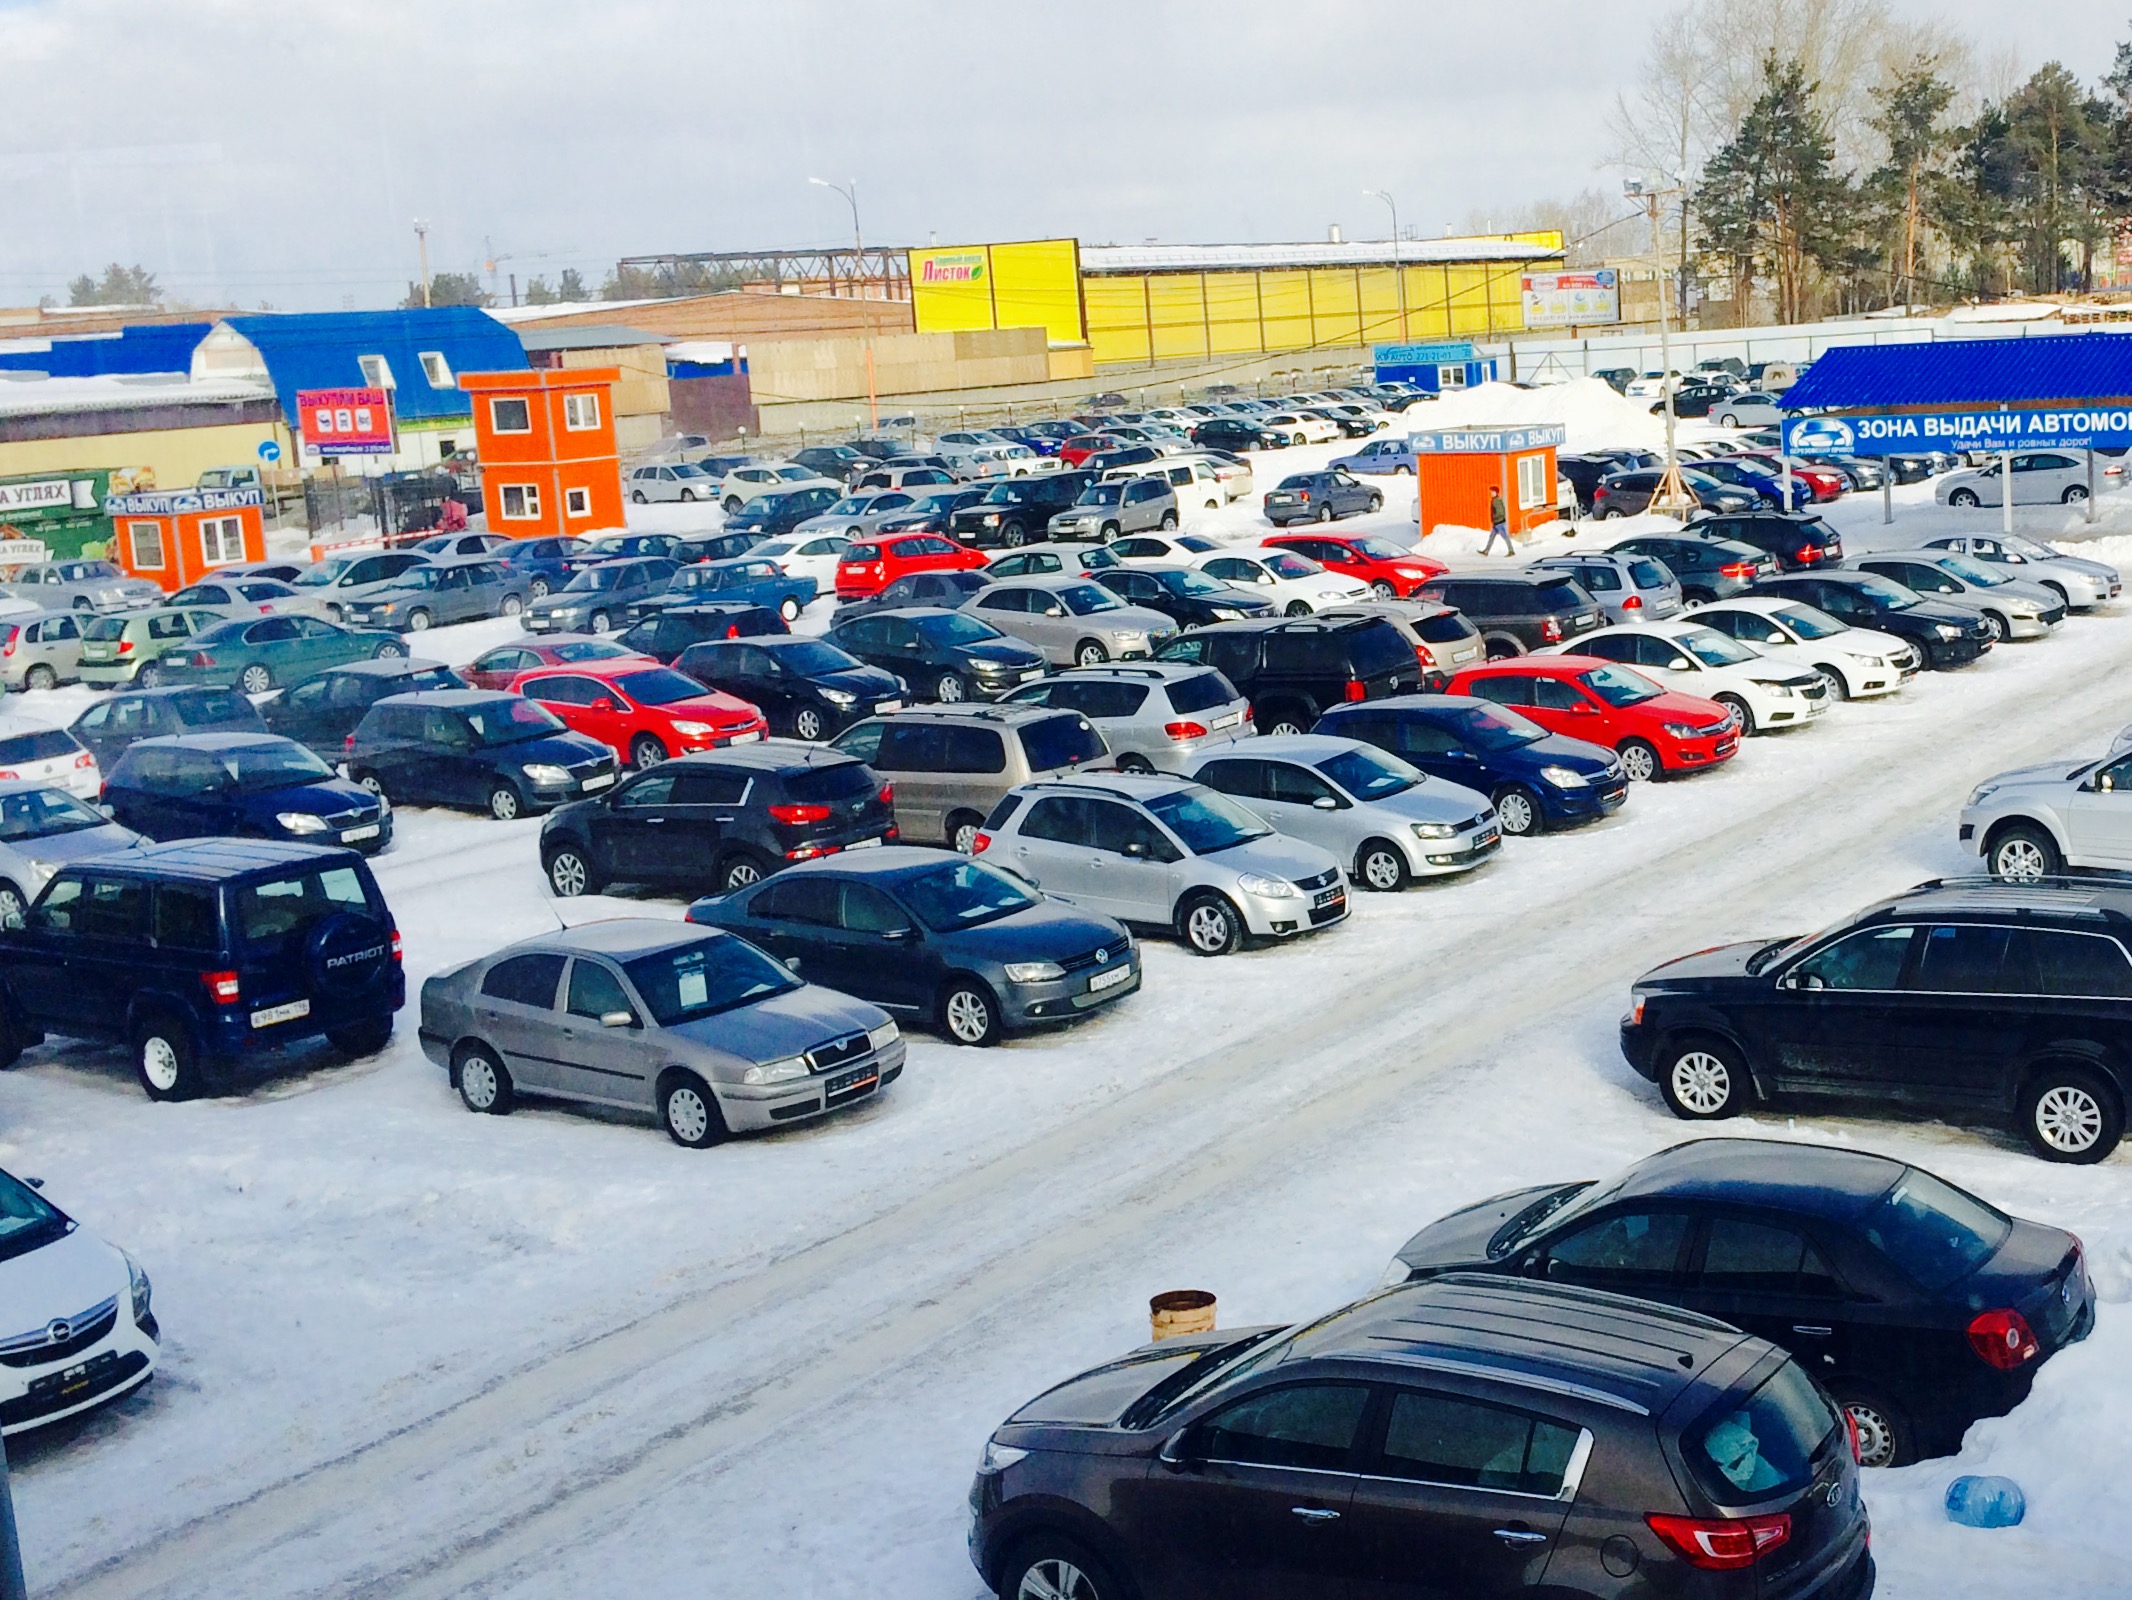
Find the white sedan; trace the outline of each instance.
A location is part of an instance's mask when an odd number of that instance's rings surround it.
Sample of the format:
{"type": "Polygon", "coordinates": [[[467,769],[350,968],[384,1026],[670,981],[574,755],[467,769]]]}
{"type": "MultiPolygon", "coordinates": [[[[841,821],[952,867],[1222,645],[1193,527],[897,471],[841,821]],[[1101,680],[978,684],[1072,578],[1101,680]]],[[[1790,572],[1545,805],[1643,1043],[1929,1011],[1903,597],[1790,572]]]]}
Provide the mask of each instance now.
{"type": "Polygon", "coordinates": [[[824,477],[810,468],[790,461],[753,462],[734,469],[718,483],[717,497],[728,514],[737,511],[748,502],[763,494],[827,486],[842,493],[847,489],[844,483],[824,477]]]}
{"type": "Polygon", "coordinates": [[[1346,437],[1338,425],[1326,419],[1293,411],[1282,411],[1258,419],[1261,429],[1309,444],[1327,443],[1346,437]]]}
{"type": "Polygon", "coordinates": [[[1719,631],[1693,622],[1668,621],[1615,625],[1550,648],[1546,653],[1588,655],[1633,667],[1666,688],[1716,702],[1733,712],[1745,734],[1804,725],[1828,711],[1834,693],[1820,671],[1773,659],[1719,631]]]}
{"type": "Polygon", "coordinates": [[[146,1274],[128,1255],[81,1228],[29,1184],[0,1171],[0,1364],[0,1406],[9,1418],[0,1431],[8,1436],[92,1409],[139,1388],[157,1364],[159,1330],[150,1308],[151,1287],[146,1274]]]}
{"type": "Polygon", "coordinates": [[[1794,600],[1757,596],[1743,596],[1693,607],[1678,620],[1708,627],[1751,647],[1768,658],[1823,673],[1844,698],[1862,698],[1894,693],[1920,666],[1915,648],[1899,637],[1876,630],[1854,628],[1812,606],[1794,600]]]}
{"type": "Polygon", "coordinates": [[[814,533],[783,536],[757,543],[744,553],[749,557],[772,560],[788,576],[813,578],[821,594],[833,591],[837,567],[850,541],[840,534],[814,533]]]}
{"type": "Polygon", "coordinates": [[[1258,592],[1290,616],[1307,615],[1326,608],[1372,597],[1370,585],[1332,573],[1318,563],[1292,551],[1230,548],[1193,557],[1188,564],[1221,581],[1258,592]]]}

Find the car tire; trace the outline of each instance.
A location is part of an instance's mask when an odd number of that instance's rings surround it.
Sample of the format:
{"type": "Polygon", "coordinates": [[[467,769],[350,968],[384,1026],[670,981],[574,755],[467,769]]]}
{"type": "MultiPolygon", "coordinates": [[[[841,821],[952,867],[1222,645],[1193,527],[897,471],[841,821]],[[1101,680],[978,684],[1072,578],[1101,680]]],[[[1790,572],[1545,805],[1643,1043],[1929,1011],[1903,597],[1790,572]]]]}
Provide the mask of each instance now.
{"type": "Polygon", "coordinates": [[[1848,701],[1851,697],[1848,683],[1839,669],[1831,664],[1818,664],[1814,669],[1824,680],[1828,701],[1848,701]]]}
{"type": "Polygon", "coordinates": [[[646,733],[632,739],[629,748],[630,764],[641,772],[666,760],[668,753],[665,746],[656,736],[646,733]]]}
{"type": "Polygon", "coordinates": [[[344,606],[333,602],[328,602],[325,607],[328,620],[336,624],[345,624],[346,618],[346,611],[344,606]]]}
{"type": "Polygon", "coordinates": [[[1669,1042],[1660,1055],[1658,1083],[1662,1098],[1675,1116],[1692,1121],[1715,1121],[1737,1115],[1747,1103],[1749,1078],[1735,1048],[1708,1035],[1691,1035],[1669,1042]]]}
{"type": "Polygon", "coordinates": [[[1838,1387],[1838,1405],[1849,1418],[1857,1441],[1858,1465],[1879,1468],[1907,1465],[1917,1459],[1917,1442],[1909,1416],[1874,1392],[1838,1387]]]}
{"type": "Polygon", "coordinates": [[[1412,475],[1414,469],[1404,463],[1398,463],[1393,469],[1394,475],[1412,475]]]}
{"type": "Polygon", "coordinates": [[[642,504],[648,503],[647,497],[643,491],[639,490],[632,491],[631,498],[633,503],[642,504]]]}
{"type": "Polygon", "coordinates": [[[1330,504],[1320,504],[1312,520],[1319,524],[1326,524],[1334,520],[1334,515],[1330,504]]]}
{"type": "Polygon", "coordinates": [[[25,674],[24,685],[27,690],[49,691],[58,688],[58,678],[56,672],[49,664],[38,663],[31,666],[25,674]]]}
{"type": "Polygon", "coordinates": [[[1987,868],[1993,878],[2003,882],[2031,883],[2056,875],[2064,869],[2063,857],[2054,840],[2046,830],[2033,824],[2017,823],[1996,830],[1987,843],[1985,855],[1987,868]]]}
{"type": "Polygon", "coordinates": [[[968,700],[968,688],[960,674],[950,671],[941,674],[934,685],[934,700],[942,704],[957,704],[968,700]]]}
{"type": "Polygon", "coordinates": [[[514,618],[520,615],[524,608],[524,601],[516,594],[506,594],[500,602],[499,613],[502,617],[514,618]]]}
{"type": "Polygon", "coordinates": [[[1090,667],[1105,664],[1109,659],[1109,653],[1105,646],[1094,640],[1083,640],[1075,647],[1074,662],[1077,667],[1090,667]]]}
{"type": "Polygon", "coordinates": [[[977,1048],[988,1047],[997,1043],[1000,1036],[999,1003],[988,986],[974,978],[958,975],[943,985],[938,1002],[938,1019],[942,1032],[955,1044],[977,1048]]]}
{"type": "Polygon", "coordinates": [[[1525,646],[1511,635],[1490,635],[1485,638],[1486,657],[1490,660],[1501,660],[1513,658],[1527,653],[1525,646]]]}
{"type": "Polygon", "coordinates": [[[1312,607],[1306,602],[1300,599],[1289,602],[1284,609],[1284,615],[1293,618],[1307,617],[1312,614],[1312,607]]]}
{"type": "Polygon", "coordinates": [[[1000,1567],[997,1593],[1001,1600],[1130,1600],[1124,1586],[1101,1560],[1076,1541],[1059,1535],[1037,1534],[1018,1543],[1000,1567]]]}
{"type": "Polygon", "coordinates": [[[20,920],[27,909],[29,900],[18,886],[10,880],[0,879],[0,927],[20,926],[20,920]]]}
{"type": "Polygon", "coordinates": [[[2065,1164],[2093,1164],[2106,1158],[2117,1146],[2123,1132],[2123,1105],[2115,1090],[2103,1076],[2083,1063],[2047,1062],[2032,1075],[2020,1101],[2018,1129],[2033,1151],[2045,1160],[2065,1164]]]}
{"type": "Polygon", "coordinates": [[[1019,549],[1027,543],[1027,534],[1025,529],[1017,523],[1008,523],[1002,531],[1002,545],[1008,549],[1019,549]]]}
{"type": "Polygon", "coordinates": [[[432,626],[433,618],[426,609],[417,608],[409,613],[406,622],[408,631],[426,631],[432,626]]]}
{"type": "Polygon", "coordinates": [[[793,730],[795,737],[808,741],[818,741],[824,737],[826,726],[822,713],[816,708],[804,705],[794,713],[793,730]]]}
{"type": "Polygon", "coordinates": [[[206,1085],[189,1029],[173,1014],[153,1014],[136,1025],[131,1035],[136,1075],[151,1100],[176,1101],[194,1098],[206,1085]]]}
{"type": "MultiPolygon", "coordinates": [[[[1146,757],[1136,752],[1129,752],[1117,757],[1116,766],[1118,772],[1137,775],[1150,775],[1155,770],[1146,757]]],[[[0,894],[4,894],[4,886],[0,886],[0,894]]]]}
{"type": "Polygon", "coordinates": [[[551,587],[546,577],[534,577],[529,584],[529,595],[531,599],[537,600],[547,597],[551,592],[551,587]]]}
{"type": "Polygon", "coordinates": [[[1378,837],[1367,841],[1359,849],[1356,860],[1355,881],[1363,887],[1376,892],[1397,892],[1406,886],[1408,871],[1406,859],[1396,845],[1378,837]]]}
{"type": "Polygon", "coordinates": [[[1718,426],[1729,428],[1737,428],[1739,424],[1736,415],[1727,412],[1718,418],[1718,426]]]}
{"type": "Polygon", "coordinates": [[[1254,718],[1262,735],[1274,737],[1309,733],[1312,722],[1308,712],[1291,703],[1274,701],[1254,718]]]}
{"type": "Polygon", "coordinates": [[[575,845],[565,845],[547,852],[544,863],[544,870],[554,895],[559,898],[570,898],[599,892],[602,885],[589,856],[575,845]]]}
{"type": "Polygon", "coordinates": [[[394,1024],[392,1015],[388,1013],[382,1016],[367,1018],[329,1030],[326,1036],[330,1045],[341,1054],[356,1059],[377,1055],[387,1048],[392,1038],[394,1024]]]}
{"type": "Polygon", "coordinates": [[[1382,494],[1372,494],[1366,504],[1366,511],[1370,513],[1381,511],[1383,504],[1382,494]]]}
{"type": "Polygon", "coordinates": [[[1105,523],[1100,527],[1098,537],[1100,543],[1107,545],[1115,541],[1119,537],[1120,529],[1116,523],[1105,523]]]}
{"type": "Polygon", "coordinates": [[[1164,512],[1159,526],[1160,531],[1166,533],[1174,530],[1178,525],[1178,514],[1173,510],[1164,512]]]}
{"type": "Polygon", "coordinates": [[[1371,581],[1371,589],[1376,598],[1381,601],[1391,601],[1399,598],[1396,587],[1387,580],[1379,579],[1371,581]]]}
{"type": "Polygon", "coordinates": [[[983,824],[983,818],[976,813],[967,811],[955,811],[947,817],[944,830],[948,846],[960,854],[967,856],[974,854],[976,837],[983,824]]]}
{"type": "Polygon", "coordinates": [[[1632,782],[1651,782],[1661,777],[1664,770],[1655,747],[1645,740],[1632,738],[1624,741],[1617,749],[1625,773],[1632,782]]]}
{"type": "Polygon", "coordinates": [[[1950,492],[1947,503],[1951,506],[1969,509],[1978,508],[1981,504],[1981,499],[1975,491],[1965,487],[1956,489],[1950,492]]]}
{"type": "Polygon", "coordinates": [[[606,610],[599,610],[592,613],[588,623],[593,634],[602,634],[610,631],[612,620],[611,616],[606,610]]]}
{"type": "Polygon", "coordinates": [[[1544,814],[1537,796],[1530,790],[1520,785],[1508,785],[1492,796],[1502,833],[1514,837],[1532,837],[1545,831],[1544,814]]]}
{"type": "Polygon", "coordinates": [[[737,496],[729,496],[723,504],[723,509],[727,515],[737,514],[743,507],[744,502],[737,496]]]}
{"type": "Polygon", "coordinates": [[[686,1148],[705,1149],[724,1141],[728,1132],[714,1094],[702,1079],[691,1073],[676,1071],[663,1078],[657,1091],[661,1122],[671,1139],[686,1148]]]}
{"type": "Polygon", "coordinates": [[[2010,637],[2010,623],[2004,614],[1986,610],[1984,614],[1984,620],[1990,633],[1990,643],[1996,644],[2004,641],[2010,637]]]}
{"type": "Polygon", "coordinates": [[[1716,704],[1732,712],[1739,724],[1742,737],[1754,734],[1758,728],[1752,711],[1744,699],[1734,694],[1720,694],[1713,697],[1716,704]]]}
{"type": "Polygon", "coordinates": [[[719,864],[713,876],[720,894],[730,894],[758,883],[773,869],[752,851],[737,850],[728,854],[719,864]]]}
{"type": "Polygon", "coordinates": [[[518,819],[523,812],[524,802],[514,785],[502,781],[493,787],[487,799],[487,807],[492,817],[500,821],[510,821],[518,819]]]}
{"type": "Polygon", "coordinates": [[[407,655],[406,647],[397,641],[387,640],[379,644],[373,653],[373,659],[389,659],[402,658],[407,655]]]}
{"type": "Polygon", "coordinates": [[[1188,897],[1179,908],[1177,922],[1179,937],[1194,954],[1211,957],[1232,953],[1242,945],[1246,929],[1241,915],[1227,898],[1216,892],[1206,891],[1188,897]]]}
{"type": "Polygon", "coordinates": [[[797,621],[801,615],[803,608],[796,597],[786,596],[779,603],[779,614],[787,624],[797,621]]]}
{"type": "Polygon", "coordinates": [[[143,689],[159,687],[163,681],[163,675],[159,663],[149,662],[144,664],[137,670],[134,681],[135,686],[143,689]]]}
{"type": "Polygon", "coordinates": [[[2088,492],[2084,486],[2074,485],[2066,488],[2061,497],[2061,504],[2072,505],[2083,503],[2088,499],[2088,492]]]}
{"type": "Polygon", "coordinates": [[[237,678],[237,687],[246,694],[263,694],[274,688],[272,673],[264,666],[255,663],[242,669],[237,678]]]}
{"type": "Polygon", "coordinates": [[[695,503],[696,497],[692,488],[684,487],[680,493],[679,500],[684,503],[695,503]]]}

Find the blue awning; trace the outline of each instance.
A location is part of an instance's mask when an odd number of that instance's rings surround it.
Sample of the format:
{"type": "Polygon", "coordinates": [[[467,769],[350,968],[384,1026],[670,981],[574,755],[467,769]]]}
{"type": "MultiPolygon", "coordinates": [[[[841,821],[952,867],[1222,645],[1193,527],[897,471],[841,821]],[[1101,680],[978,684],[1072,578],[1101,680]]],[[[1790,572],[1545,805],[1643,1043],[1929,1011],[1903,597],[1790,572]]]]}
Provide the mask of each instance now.
{"type": "Polygon", "coordinates": [[[2026,338],[1962,340],[1870,346],[1839,346],[1825,351],[1781,398],[1782,408],[1852,411],[1903,408],[1959,408],[2132,400],[2132,334],[2076,334],[2026,338]]]}

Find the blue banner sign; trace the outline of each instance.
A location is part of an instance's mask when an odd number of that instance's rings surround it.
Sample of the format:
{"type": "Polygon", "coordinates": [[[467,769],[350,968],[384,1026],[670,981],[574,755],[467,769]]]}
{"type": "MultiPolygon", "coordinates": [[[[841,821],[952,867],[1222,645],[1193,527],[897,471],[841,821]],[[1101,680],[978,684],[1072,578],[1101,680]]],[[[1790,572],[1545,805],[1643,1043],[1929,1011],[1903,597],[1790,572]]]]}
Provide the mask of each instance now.
{"type": "Polygon", "coordinates": [[[106,516],[122,515],[167,516],[193,512],[227,510],[263,504],[263,493],[258,487],[237,489],[193,489],[108,496],[103,504],[106,516]]]}
{"type": "Polygon", "coordinates": [[[1373,350],[1374,364],[1380,366],[1461,365],[1478,359],[1471,341],[1450,341],[1432,343],[1376,345],[1373,350]]]}
{"type": "Polygon", "coordinates": [[[1536,424],[1530,425],[1435,430],[1407,435],[1408,446],[1417,454],[1501,454],[1561,446],[1566,441],[1566,429],[1563,425],[1536,424]]]}
{"type": "Polygon", "coordinates": [[[2089,406],[1804,417],[1787,418],[1782,425],[1783,444],[1787,453],[1878,456],[1934,451],[1998,452],[2042,448],[2075,449],[2132,447],[2132,404],[2099,404],[2089,406]]]}

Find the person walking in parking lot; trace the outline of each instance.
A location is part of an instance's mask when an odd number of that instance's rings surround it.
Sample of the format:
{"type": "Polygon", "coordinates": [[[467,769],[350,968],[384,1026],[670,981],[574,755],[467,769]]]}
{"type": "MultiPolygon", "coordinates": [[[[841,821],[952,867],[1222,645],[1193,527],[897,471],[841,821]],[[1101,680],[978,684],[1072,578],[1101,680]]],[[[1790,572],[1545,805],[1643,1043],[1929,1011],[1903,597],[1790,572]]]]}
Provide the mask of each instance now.
{"type": "Polygon", "coordinates": [[[1514,558],[1516,551],[1507,527],[1507,508],[1499,488],[1493,488],[1489,502],[1490,534],[1480,553],[1492,555],[1495,542],[1499,537],[1504,544],[1506,556],[1514,558]]]}

